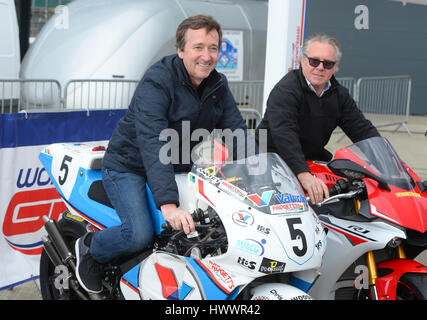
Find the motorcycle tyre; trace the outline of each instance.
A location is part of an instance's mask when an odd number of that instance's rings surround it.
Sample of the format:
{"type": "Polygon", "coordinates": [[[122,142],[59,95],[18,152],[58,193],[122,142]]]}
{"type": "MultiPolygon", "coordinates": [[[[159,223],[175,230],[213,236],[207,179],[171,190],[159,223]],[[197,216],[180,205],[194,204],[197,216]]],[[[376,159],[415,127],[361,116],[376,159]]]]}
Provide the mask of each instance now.
{"type": "MultiPolygon", "coordinates": [[[[60,295],[59,290],[54,287],[54,280],[55,268],[45,250],[43,249],[40,260],[40,287],[41,295],[43,300],[53,300],[64,299],[65,297],[60,295]]],[[[74,254],[74,245],[75,241],[87,232],[85,223],[69,218],[63,218],[58,221],[59,226],[71,252],[74,254]]],[[[80,300],[77,294],[72,289],[68,289],[68,300],[80,300]]],[[[64,211],[63,217],[66,213],[64,211]]]]}
{"type": "Polygon", "coordinates": [[[396,291],[396,300],[427,300],[427,274],[423,273],[407,273],[402,276],[399,280],[396,291]]]}
{"type": "MultiPolygon", "coordinates": [[[[396,300],[427,300],[427,274],[421,273],[405,273],[399,280],[397,284],[396,293],[396,300]]],[[[335,291],[335,294],[338,294],[339,290],[345,290],[344,293],[339,294],[339,300],[349,300],[365,300],[369,299],[369,292],[367,289],[359,291],[352,286],[347,285],[354,283],[354,279],[341,280],[337,282],[339,289],[335,291]],[[341,286],[338,284],[342,284],[341,286]]]]}

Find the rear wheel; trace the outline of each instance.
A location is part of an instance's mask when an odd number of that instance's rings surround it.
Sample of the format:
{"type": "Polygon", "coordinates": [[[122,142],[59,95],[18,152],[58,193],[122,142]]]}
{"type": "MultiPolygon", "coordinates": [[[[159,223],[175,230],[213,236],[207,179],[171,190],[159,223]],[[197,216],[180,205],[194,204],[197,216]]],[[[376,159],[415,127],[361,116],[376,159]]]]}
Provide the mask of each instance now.
{"type": "MultiPolygon", "coordinates": [[[[67,268],[57,268],[56,273],[54,264],[51,261],[45,250],[43,250],[41,255],[40,264],[40,286],[42,298],[45,300],[77,300],[81,298],[70,287],[70,286],[66,284],[67,278],[67,268]]],[[[75,241],[87,232],[85,223],[65,216],[67,213],[63,213],[63,218],[59,220],[58,224],[64,236],[70,250],[74,255],[74,247],[75,241]]]]}

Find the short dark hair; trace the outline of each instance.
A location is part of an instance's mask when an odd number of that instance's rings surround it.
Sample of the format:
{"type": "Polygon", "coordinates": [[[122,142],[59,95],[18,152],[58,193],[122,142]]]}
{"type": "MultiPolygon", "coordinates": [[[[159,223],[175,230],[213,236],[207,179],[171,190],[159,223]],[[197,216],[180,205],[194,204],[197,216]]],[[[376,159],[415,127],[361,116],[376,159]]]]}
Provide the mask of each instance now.
{"type": "Polygon", "coordinates": [[[216,20],[210,16],[202,15],[196,15],[187,18],[181,22],[177,29],[176,34],[176,45],[177,49],[184,50],[186,42],[186,34],[188,29],[192,29],[196,30],[204,28],[209,32],[214,29],[217,30],[219,37],[219,41],[218,46],[220,46],[222,39],[222,32],[220,24],[216,20]]]}

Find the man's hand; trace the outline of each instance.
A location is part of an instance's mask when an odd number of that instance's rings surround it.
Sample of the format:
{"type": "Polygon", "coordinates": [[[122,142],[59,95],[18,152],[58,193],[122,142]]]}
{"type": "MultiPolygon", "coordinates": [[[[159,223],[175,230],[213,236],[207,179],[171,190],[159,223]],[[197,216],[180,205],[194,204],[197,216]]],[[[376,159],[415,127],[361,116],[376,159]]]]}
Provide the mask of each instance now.
{"type": "Polygon", "coordinates": [[[162,213],[164,218],[171,226],[175,230],[179,230],[183,229],[186,234],[188,234],[195,231],[195,225],[191,215],[187,211],[177,208],[175,204],[165,204],[160,207],[162,213]]]}
{"type": "Polygon", "coordinates": [[[308,172],[303,172],[299,174],[298,173],[297,177],[304,189],[308,192],[311,202],[314,204],[320,203],[324,198],[329,198],[329,192],[327,187],[322,180],[317,178],[308,172]]]}

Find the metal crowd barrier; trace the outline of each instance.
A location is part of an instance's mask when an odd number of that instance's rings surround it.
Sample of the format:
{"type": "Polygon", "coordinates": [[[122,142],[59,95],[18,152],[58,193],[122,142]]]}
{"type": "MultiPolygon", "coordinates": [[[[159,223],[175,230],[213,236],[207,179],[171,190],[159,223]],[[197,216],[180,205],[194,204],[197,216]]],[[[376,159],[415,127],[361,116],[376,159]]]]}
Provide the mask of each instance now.
{"type": "MultiPolygon", "coordinates": [[[[407,125],[409,117],[410,109],[411,83],[411,77],[407,75],[401,76],[375,77],[360,77],[357,81],[353,78],[336,78],[342,85],[348,88],[351,94],[350,88],[353,87],[353,97],[356,102],[358,107],[367,119],[371,121],[377,128],[389,126],[396,126],[393,132],[396,132],[402,125],[411,136],[412,134],[407,125]],[[352,81],[356,82],[352,85],[352,81]]],[[[337,128],[333,133],[341,134],[337,142],[340,142],[345,136],[341,129],[337,128]]]]}
{"type": "Polygon", "coordinates": [[[139,82],[138,80],[110,79],[76,79],[68,82],[65,87],[64,94],[64,107],[67,109],[75,109],[79,110],[84,109],[88,110],[93,109],[122,109],[128,107],[133,96],[133,94],[139,82]]]}
{"type": "Polygon", "coordinates": [[[340,84],[348,89],[351,96],[355,99],[356,92],[357,82],[356,78],[352,77],[337,77],[336,79],[340,84]]]}
{"type": "Polygon", "coordinates": [[[52,111],[52,108],[58,109],[62,109],[61,96],[62,92],[60,83],[56,80],[52,79],[0,79],[0,113],[13,113],[25,111],[34,111],[38,112],[45,111],[52,111]]]}
{"type": "Polygon", "coordinates": [[[229,82],[229,87],[234,97],[238,107],[243,111],[245,107],[252,110],[247,112],[249,114],[254,114],[253,110],[257,110],[258,114],[262,114],[263,93],[264,87],[264,81],[247,81],[229,82]]]}
{"type": "Polygon", "coordinates": [[[239,107],[239,109],[245,122],[246,122],[248,129],[256,129],[262,118],[260,113],[256,109],[244,107],[239,107]]]}
{"type": "Polygon", "coordinates": [[[369,119],[376,127],[383,127],[396,125],[395,131],[402,126],[407,130],[408,134],[412,135],[407,125],[409,117],[411,89],[411,77],[406,75],[400,76],[378,77],[363,77],[358,79],[357,84],[357,101],[359,109],[364,113],[365,117],[369,119]]]}

